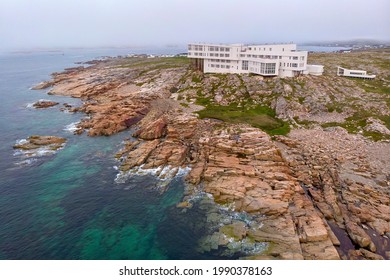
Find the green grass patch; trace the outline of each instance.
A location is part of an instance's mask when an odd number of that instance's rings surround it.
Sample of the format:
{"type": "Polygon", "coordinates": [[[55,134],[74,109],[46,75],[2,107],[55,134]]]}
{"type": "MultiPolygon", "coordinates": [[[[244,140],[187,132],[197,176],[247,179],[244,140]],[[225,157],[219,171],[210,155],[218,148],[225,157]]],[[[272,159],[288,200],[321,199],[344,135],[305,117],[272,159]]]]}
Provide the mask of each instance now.
{"type": "Polygon", "coordinates": [[[210,102],[210,98],[202,97],[198,97],[196,101],[196,103],[197,105],[206,106],[210,105],[211,101],[210,102]]]}
{"type": "Polygon", "coordinates": [[[197,83],[199,83],[203,80],[198,76],[193,76],[192,78],[192,82],[197,83]]]}
{"type": "Polygon", "coordinates": [[[305,100],[305,97],[301,96],[298,97],[298,102],[301,104],[303,104],[305,100]]]}
{"type": "Polygon", "coordinates": [[[289,124],[275,117],[275,112],[270,108],[266,106],[254,105],[256,106],[245,106],[239,107],[237,103],[233,103],[227,106],[211,104],[210,99],[202,97],[197,99],[197,104],[205,106],[206,108],[197,112],[200,118],[211,118],[220,120],[231,123],[246,123],[254,127],[262,129],[271,135],[286,135],[290,130],[289,124]]]}
{"type": "Polygon", "coordinates": [[[190,106],[188,105],[190,104],[186,103],[182,102],[184,103],[180,103],[181,106],[187,108],[190,106]]]}
{"type": "Polygon", "coordinates": [[[367,80],[356,78],[350,78],[348,79],[353,79],[357,85],[365,91],[368,92],[382,94],[390,95],[390,88],[385,82],[381,80],[378,77],[372,80],[367,80]]]}
{"type": "Polygon", "coordinates": [[[382,134],[377,132],[369,131],[364,130],[364,128],[367,124],[367,120],[370,116],[381,120],[385,123],[386,127],[390,129],[390,116],[373,116],[370,112],[364,111],[358,111],[352,116],[347,118],[345,122],[343,123],[332,122],[321,124],[323,128],[339,126],[345,128],[349,133],[353,134],[357,134],[361,129],[363,132],[363,136],[370,138],[375,141],[378,141],[386,139],[390,139],[390,136],[382,134]]]}

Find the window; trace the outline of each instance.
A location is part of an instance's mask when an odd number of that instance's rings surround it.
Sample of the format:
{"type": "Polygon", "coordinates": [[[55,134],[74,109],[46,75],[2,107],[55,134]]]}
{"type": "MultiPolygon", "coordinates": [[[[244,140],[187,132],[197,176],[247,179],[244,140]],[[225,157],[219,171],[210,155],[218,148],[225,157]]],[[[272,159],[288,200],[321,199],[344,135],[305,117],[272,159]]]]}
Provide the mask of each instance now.
{"type": "Polygon", "coordinates": [[[225,54],[225,57],[229,57],[231,55],[229,54],[225,54]]]}
{"type": "Polygon", "coordinates": [[[265,74],[275,74],[275,69],[276,63],[266,63],[265,70],[265,74]]]}
{"type": "Polygon", "coordinates": [[[225,48],[226,53],[227,52],[230,52],[230,48],[225,48]]]}
{"type": "Polygon", "coordinates": [[[248,61],[242,61],[242,70],[248,70],[248,61]]]}
{"type": "Polygon", "coordinates": [[[282,48],[282,52],[283,51],[286,49],[282,48]]]}
{"type": "Polygon", "coordinates": [[[272,48],[269,48],[269,51],[272,51],[272,48]]]}
{"type": "Polygon", "coordinates": [[[298,58],[299,57],[295,56],[294,55],[293,60],[298,60],[298,58]]]}
{"type": "Polygon", "coordinates": [[[219,48],[217,47],[215,47],[215,51],[219,51],[219,48]]]}
{"type": "Polygon", "coordinates": [[[297,63],[292,63],[292,67],[296,67],[294,68],[298,67],[298,64],[297,63]]]}
{"type": "Polygon", "coordinates": [[[363,75],[363,73],[359,72],[350,72],[350,75],[363,75]]]}

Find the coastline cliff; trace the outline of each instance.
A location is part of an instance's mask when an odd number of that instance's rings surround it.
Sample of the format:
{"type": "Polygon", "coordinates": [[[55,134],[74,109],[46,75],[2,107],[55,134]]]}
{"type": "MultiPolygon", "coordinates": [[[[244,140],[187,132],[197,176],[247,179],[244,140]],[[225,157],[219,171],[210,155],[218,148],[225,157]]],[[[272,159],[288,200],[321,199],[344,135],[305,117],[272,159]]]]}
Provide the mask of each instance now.
{"type": "Polygon", "coordinates": [[[389,78],[387,71],[388,50],[379,51],[344,54],[317,54],[310,56],[329,70],[319,77],[300,77],[295,79],[263,78],[258,76],[227,74],[204,74],[191,69],[188,60],[182,57],[164,58],[117,58],[94,62],[90,67],[80,67],[68,69],[61,73],[53,73],[53,80],[37,85],[37,89],[48,88],[48,94],[71,96],[83,100],[83,105],[77,108],[62,108],[71,111],[84,112],[87,116],[77,126],[76,133],[86,132],[90,136],[107,136],[135,127],[134,139],[126,142],[116,156],[120,163],[120,174],[142,170],[154,170],[154,174],[165,179],[185,170],[187,187],[183,202],[177,207],[191,208],[191,198],[198,192],[207,192],[219,205],[250,216],[250,222],[229,221],[219,226],[199,243],[202,250],[217,250],[235,242],[253,248],[258,244],[267,244],[262,249],[243,257],[262,259],[390,259],[390,172],[390,147],[389,78]],[[336,61],[352,66],[364,65],[379,78],[374,81],[363,81],[337,77],[330,71],[336,61]]]}

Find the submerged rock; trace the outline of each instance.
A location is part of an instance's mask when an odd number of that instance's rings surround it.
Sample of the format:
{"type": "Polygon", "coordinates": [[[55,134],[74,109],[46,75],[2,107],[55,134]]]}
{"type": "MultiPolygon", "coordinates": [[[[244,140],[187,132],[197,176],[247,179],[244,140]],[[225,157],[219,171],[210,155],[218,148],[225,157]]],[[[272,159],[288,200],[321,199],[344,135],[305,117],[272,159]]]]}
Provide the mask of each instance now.
{"type": "Polygon", "coordinates": [[[40,149],[39,148],[45,147],[51,150],[57,150],[63,147],[63,146],[67,139],[63,138],[54,136],[42,136],[34,135],[32,136],[31,136],[25,140],[20,141],[12,147],[15,149],[28,150],[40,149]]]}

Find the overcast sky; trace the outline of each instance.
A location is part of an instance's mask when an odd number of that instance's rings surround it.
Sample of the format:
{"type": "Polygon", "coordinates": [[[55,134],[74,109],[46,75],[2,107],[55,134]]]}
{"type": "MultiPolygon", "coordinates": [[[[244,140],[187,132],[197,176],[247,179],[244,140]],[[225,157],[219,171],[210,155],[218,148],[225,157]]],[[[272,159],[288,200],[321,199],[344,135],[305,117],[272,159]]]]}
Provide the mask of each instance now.
{"type": "Polygon", "coordinates": [[[364,38],[390,40],[390,0],[242,0],[129,0],[0,0],[0,49],[13,49],[45,47],[88,47],[111,46],[130,46],[184,44],[191,42],[240,43],[283,42],[301,42],[327,40],[338,40],[364,38]]]}

